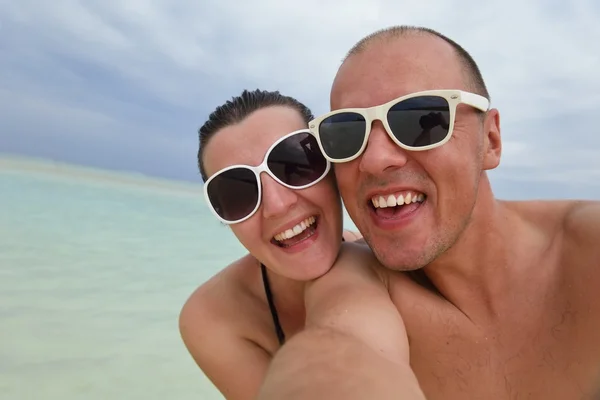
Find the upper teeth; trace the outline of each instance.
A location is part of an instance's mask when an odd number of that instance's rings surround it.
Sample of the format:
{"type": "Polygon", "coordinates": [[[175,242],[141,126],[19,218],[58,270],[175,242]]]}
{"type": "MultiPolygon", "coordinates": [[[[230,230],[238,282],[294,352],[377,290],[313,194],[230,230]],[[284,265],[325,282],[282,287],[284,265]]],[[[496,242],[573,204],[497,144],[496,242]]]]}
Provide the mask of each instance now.
{"type": "Polygon", "coordinates": [[[371,200],[374,207],[378,208],[395,207],[393,206],[408,204],[418,202],[423,202],[426,196],[422,193],[408,192],[403,192],[401,193],[385,195],[386,196],[380,195],[373,196],[371,200]]]}
{"type": "Polygon", "coordinates": [[[301,233],[307,229],[307,228],[315,223],[316,218],[313,216],[307,218],[292,228],[280,233],[276,234],[273,238],[278,241],[282,241],[293,237],[301,233]]]}

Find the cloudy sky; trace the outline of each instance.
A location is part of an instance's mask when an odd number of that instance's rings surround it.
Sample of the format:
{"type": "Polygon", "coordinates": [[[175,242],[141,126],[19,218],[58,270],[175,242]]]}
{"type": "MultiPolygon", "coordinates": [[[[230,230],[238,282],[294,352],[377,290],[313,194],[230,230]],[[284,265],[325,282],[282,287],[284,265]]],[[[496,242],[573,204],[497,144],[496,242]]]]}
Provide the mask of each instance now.
{"type": "Polygon", "coordinates": [[[199,181],[196,165],[197,130],[214,107],[246,88],[278,89],[307,103],[316,114],[327,112],[330,84],[343,55],[356,41],[372,31],[395,24],[423,25],[441,31],[466,47],[480,65],[493,99],[493,106],[501,110],[504,145],[502,165],[491,175],[498,195],[509,198],[552,197],[600,198],[600,50],[600,4],[595,0],[549,1],[398,1],[307,0],[299,1],[260,0],[253,1],[223,0],[180,1],[176,0],[36,0],[0,0],[0,152],[31,155],[104,168],[135,171],[168,178],[199,181]]]}

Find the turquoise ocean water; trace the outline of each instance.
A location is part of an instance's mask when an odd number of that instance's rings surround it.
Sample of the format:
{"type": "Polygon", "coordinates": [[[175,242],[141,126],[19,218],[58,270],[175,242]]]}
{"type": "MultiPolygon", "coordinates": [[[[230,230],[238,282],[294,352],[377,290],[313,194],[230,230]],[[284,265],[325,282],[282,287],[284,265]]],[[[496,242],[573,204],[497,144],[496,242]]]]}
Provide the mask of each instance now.
{"type": "Polygon", "coordinates": [[[179,338],[177,322],[180,307],[192,291],[221,268],[246,252],[228,228],[216,222],[205,206],[200,185],[179,184],[133,176],[44,163],[0,159],[0,400],[75,399],[179,399],[218,399],[223,398],[192,361],[179,338]]]}
{"type": "Polygon", "coordinates": [[[115,174],[91,176],[76,169],[38,165],[34,167],[0,165],[0,398],[8,400],[43,399],[217,399],[222,398],[191,360],[179,338],[177,323],[179,309],[193,289],[244,251],[227,228],[215,221],[205,207],[198,186],[169,185],[133,177],[124,179],[115,174]]]}

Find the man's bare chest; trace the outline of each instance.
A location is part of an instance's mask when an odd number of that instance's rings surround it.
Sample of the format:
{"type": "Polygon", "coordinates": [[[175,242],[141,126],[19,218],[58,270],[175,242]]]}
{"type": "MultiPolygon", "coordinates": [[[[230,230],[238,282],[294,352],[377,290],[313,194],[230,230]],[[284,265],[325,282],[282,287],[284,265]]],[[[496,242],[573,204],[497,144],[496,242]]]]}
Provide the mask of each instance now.
{"type": "Polygon", "coordinates": [[[417,328],[414,321],[407,321],[411,352],[411,363],[428,399],[574,399],[600,399],[600,340],[595,340],[574,320],[541,318],[537,325],[524,321],[520,324],[514,321],[499,329],[481,329],[465,323],[461,325],[461,318],[421,318],[417,328]]]}

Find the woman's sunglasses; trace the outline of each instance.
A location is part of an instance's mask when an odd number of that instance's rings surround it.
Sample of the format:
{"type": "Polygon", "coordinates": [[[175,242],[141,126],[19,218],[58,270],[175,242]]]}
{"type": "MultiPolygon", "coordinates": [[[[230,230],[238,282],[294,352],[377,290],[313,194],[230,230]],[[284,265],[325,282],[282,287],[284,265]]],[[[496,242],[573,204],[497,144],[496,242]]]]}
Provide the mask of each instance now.
{"type": "Polygon", "coordinates": [[[451,138],[458,104],[464,103],[483,112],[488,110],[489,100],[483,96],[459,90],[432,90],[419,92],[400,97],[385,104],[369,108],[352,108],[333,111],[311,121],[308,126],[317,138],[321,149],[329,161],[338,163],[352,161],[362,154],[367,144],[373,121],[381,120],[390,138],[401,148],[412,151],[423,151],[443,145],[451,138]]]}
{"type": "Polygon", "coordinates": [[[291,189],[304,189],[317,183],[325,177],[330,169],[330,163],[325,159],[313,134],[308,129],[303,129],[291,133],[279,139],[268,149],[262,163],[258,166],[238,165],[229,166],[213,174],[204,184],[204,191],[207,202],[215,215],[225,224],[234,224],[244,221],[252,216],[260,207],[262,196],[261,173],[266,173],[281,185],[291,189]]]}

